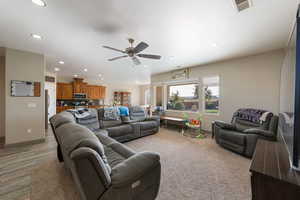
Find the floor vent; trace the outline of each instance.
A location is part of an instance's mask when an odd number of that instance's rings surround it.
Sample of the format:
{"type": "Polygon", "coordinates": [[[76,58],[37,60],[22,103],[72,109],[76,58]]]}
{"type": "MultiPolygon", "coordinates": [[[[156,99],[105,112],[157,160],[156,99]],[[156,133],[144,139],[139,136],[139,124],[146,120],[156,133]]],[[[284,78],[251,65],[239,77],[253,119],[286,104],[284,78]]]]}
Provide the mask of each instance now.
{"type": "Polygon", "coordinates": [[[252,5],[251,0],[233,0],[236,7],[239,12],[240,12],[251,7],[252,5]]]}

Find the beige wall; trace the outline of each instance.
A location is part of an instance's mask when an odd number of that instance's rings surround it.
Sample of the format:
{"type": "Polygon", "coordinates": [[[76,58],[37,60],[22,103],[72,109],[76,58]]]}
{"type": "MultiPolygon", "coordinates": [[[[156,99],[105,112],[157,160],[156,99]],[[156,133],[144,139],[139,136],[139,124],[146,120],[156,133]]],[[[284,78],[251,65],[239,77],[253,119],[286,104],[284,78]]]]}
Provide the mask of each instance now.
{"type": "Polygon", "coordinates": [[[5,57],[0,55],[0,137],[5,137],[5,57]]]}
{"type": "Polygon", "coordinates": [[[44,56],[42,55],[11,49],[6,49],[6,122],[6,145],[44,139],[45,137],[45,113],[44,86],[45,64],[44,56]],[[10,90],[11,80],[20,80],[41,82],[41,97],[11,97],[10,90]]]}
{"type": "Polygon", "coordinates": [[[140,105],[144,105],[145,103],[145,91],[150,88],[151,88],[151,85],[141,85],[139,86],[140,90],[140,96],[139,103],[140,105]]]}
{"type": "MultiPolygon", "coordinates": [[[[277,114],[279,110],[280,73],[284,55],[283,49],[262,54],[236,59],[192,68],[190,78],[195,79],[218,75],[220,76],[220,113],[218,116],[214,115],[204,115],[204,128],[209,130],[212,121],[218,119],[230,122],[233,113],[239,108],[247,107],[258,108],[269,110],[277,114]]],[[[152,83],[153,85],[170,80],[171,78],[171,73],[165,73],[152,76],[152,83]]],[[[174,112],[166,112],[170,115],[177,116],[182,116],[182,113],[174,112]]]]}

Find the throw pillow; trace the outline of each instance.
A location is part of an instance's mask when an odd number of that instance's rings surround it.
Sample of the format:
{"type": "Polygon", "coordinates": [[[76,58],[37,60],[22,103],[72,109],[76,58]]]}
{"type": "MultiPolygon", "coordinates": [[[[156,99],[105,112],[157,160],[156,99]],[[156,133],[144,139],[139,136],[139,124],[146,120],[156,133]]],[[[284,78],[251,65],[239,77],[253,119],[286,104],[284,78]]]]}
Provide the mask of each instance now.
{"type": "Polygon", "coordinates": [[[129,116],[129,111],[128,107],[122,106],[119,107],[120,115],[121,116],[129,116]]]}
{"type": "Polygon", "coordinates": [[[109,108],[104,108],[104,120],[118,120],[120,119],[119,114],[120,116],[120,112],[118,108],[116,107],[107,107],[109,108]]]}

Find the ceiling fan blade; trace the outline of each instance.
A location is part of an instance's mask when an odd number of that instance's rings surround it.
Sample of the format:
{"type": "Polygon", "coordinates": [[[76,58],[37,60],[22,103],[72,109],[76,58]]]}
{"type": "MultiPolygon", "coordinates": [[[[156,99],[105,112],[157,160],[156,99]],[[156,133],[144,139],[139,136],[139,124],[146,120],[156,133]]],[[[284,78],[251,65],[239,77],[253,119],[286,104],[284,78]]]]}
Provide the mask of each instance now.
{"type": "Polygon", "coordinates": [[[159,55],[143,54],[138,54],[137,56],[139,57],[153,59],[159,59],[157,60],[161,59],[161,56],[159,55]]]}
{"type": "Polygon", "coordinates": [[[141,64],[140,60],[136,57],[132,57],[132,59],[135,65],[140,65],[141,64]]]}
{"type": "Polygon", "coordinates": [[[134,49],[135,50],[133,50],[135,54],[136,54],[144,50],[148,47],[150,46],[148,44],[144,42],[140,42],[134,49]]]}
{"type": "Polygon", "coordinates": [[[112,61],[117,60],[119,59],[128,57],[128,55],[123,55],[125,56],[119,56],[114,58],[108,59],[108,61],[112,61]]]}
{"type": "Polygon", "coordinates": [[[116,51],[123,53],[127,53],[125,51],[121,50],[111,47],[107,46],[103,46],[103,48],[105,48],[116,51]]]}

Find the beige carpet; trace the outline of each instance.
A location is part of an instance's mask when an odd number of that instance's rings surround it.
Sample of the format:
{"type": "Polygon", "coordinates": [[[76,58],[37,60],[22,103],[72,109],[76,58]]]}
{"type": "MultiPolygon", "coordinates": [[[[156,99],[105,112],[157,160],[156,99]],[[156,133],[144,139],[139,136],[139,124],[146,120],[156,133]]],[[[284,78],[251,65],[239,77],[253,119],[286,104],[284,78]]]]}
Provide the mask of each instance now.
{"type": "MultiPolygon", "coordinates": [[[[251,200],[249,169],[250,160],[223,149],[217,145],[211,138],[201,139],[193,139],[182,136],[176,131],[161,129],[160,133],[133,141],[126,144],[137,151],[156,151],[161,155],[162,171],[162,177],[160,191],[157,200],[251,200]]],[[[4,172],[5,168],[0,166],[0,179],[6,176],[6,181],[0,181],[0,200],[10,199],[19,200],[79,200],[78,194],[69,175],[55,157],[55,142],[53,138],[49,138],[46,144],[37,145],[29,149],[23,149],[23,153],[28,150],[28,158],[33,164],[30,171],[27,173],[19,167],[14,171],[12,176],[12,171],[4,172]]],[[[24,156],[18,155],[13,149],[9,154],[5,150],[0,153],[0,161],[11,160],[13,156],[20,158],[24,163],[24,156]]],[[[12,165],[17,164],[14,161],[12,165]]]]}

